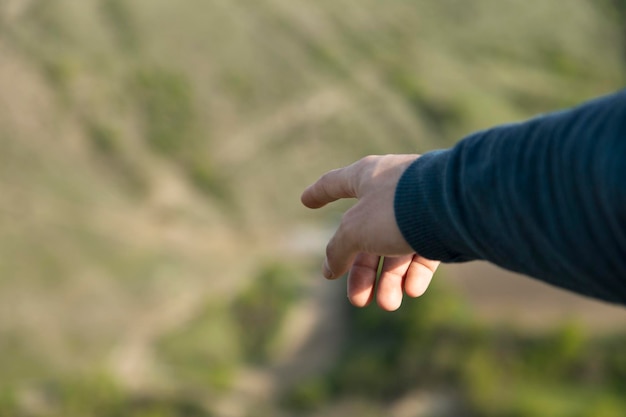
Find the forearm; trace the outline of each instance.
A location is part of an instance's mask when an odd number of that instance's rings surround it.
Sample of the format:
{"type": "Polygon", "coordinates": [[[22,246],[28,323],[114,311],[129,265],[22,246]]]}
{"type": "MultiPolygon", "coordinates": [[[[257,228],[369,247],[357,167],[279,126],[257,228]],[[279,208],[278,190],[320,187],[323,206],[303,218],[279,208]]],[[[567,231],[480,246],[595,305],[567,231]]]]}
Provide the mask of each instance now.
{"type": "Polygon", "coordinates": [[[426,154],[409,167],[398,184],[395,203],[396,219],[405,238],[417,252],[428,258],[451,262],[482,259],[575,291],[611,301],[626,303],[626,91],[574,109],[541,117],[521,124],[504,126],[471,135],[452,149],[426,154]]]}

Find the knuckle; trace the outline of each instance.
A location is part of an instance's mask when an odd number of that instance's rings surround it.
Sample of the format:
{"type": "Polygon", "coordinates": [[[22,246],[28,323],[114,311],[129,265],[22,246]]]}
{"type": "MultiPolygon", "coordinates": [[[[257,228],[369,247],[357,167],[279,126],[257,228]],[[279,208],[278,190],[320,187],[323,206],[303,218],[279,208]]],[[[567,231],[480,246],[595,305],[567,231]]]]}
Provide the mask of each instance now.
{"type": "Polygon", "coordinates": [[[364,157],[360,159],[361,164],[367,165],[370,164],[376,160],[377,156],[373,155],[369,155],[364,157]]]}
{"type": "Polygon", "coordinates": [[[379,156],[374,155],[370,155],[362,158],[358,163],[359,173],[362,175],[369,173],[372,169],[377,163],[379,156]]]}
{"type": "Polygon", "coordinates": [[[382,158],[382,156],[380,155],[368,155],[362,158],[362,162],[363,161],[368,164],[376,162],[382,158]]]}

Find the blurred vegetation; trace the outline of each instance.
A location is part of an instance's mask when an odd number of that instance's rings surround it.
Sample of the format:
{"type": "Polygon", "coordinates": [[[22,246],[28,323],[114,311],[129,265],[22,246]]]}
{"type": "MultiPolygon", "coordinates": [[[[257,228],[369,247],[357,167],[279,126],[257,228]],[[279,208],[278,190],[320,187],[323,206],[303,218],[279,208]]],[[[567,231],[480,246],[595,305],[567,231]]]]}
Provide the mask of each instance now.
{"type": "Polygon", "coordinates": [[[136,30],[134,19],[126,5],[122,0],[100,0],[100,10],[105,21],[110,27],[110,31],[114,37],[120,49],[129,53],[138,53],[140,45],[139,42],[139,36],[136,30]]]}
{"type": "Polygon", "coordinates": [[[344,355],[327,375],[303,381],[286,394],[285,403],[296,412],[311,411],[344,397],[357,397],[380,403],[391,403],[419,389],[429,390],[438,389],[448,391],[465,415],[488,416],[620,416],[626,406],[622,393],[626,377],[624,365],[617,365],[616,361],[623,361],[623,354],[614,349],[626,342],[623,335],[591,340],[585,331],[574,323],[567,323],[547,333],[532,336],[520,330],[503,328],[491,329],[480,325],[458,298],[435,284],[424,298],[408,304],[394,314],[382,315],[376,307],[369,307],[363,310],[351,310],[349,342],[345,346],[344,355]]]}
{"type": "Polygon", "coordinates": [[[192,130],[192,126],[194,119],[191,89],[186,79],[182,76],[171,72],[154,69],[147,69],[139,71],[133,86],[140,107],[141,115],[146,133],[146,139],[150,147],[162,154],[175,157],[181,157],[192,152],[195,139],[192,130]]]}
{"type": "Polygon", "coordinates": [[[200,417],[208,417],[212,415],[198,405],[181,397],[171,398],[166,394],[152,397],[143,395],[130,395],[126,393],[109,377],[103,374],[93,374],[84,376],[77,376],[60,380],[49,380],[32,387],[24,396],[23,402],[27,403],[31,411],[22,411],[16,404],[17,400],[5,391],[0,399],[1,404],[0,415],[14,417],[39,416],[37,415],[72,417],[94,416],[113,417],[117,416],[140,417],[172,417],[177,416],[200,417]]]}
{"type": "Polygon", "coordinates": [[[249,287],[236,296],[232,306],[232,315],[238,324],[241,340],[240,345],[248,361],[265,363],[271,356],[272,345],[288,310],[297,299],[297,288],[298,282],[294,281],[297,274],[294,270],[281,264],[273,264],[262,268],[249,287]]]}
{"type": "Polygon", "coordinates": [[[626,57],[626,1],[548,0],[531,6],[525,1],[351,0],[168,1],[162,0],[9,0],[0,4],[0,381],[0,416],[179,416],[386,415],[394,404],[421,391],[443,399],[426,415],[511,416],[619,416],[626,407],[626,336],[621,330],[601,337],[576,323],[557,323],[547,331],[488,326],[476,318],[454,291],[437,284],[420,300],[407,302],[398,313],[337,308],[347,302],[318,291],[316,266],[323,245],[303,224],[320,230],[336,224],[338,208],[315,214],[303,211],[297,200],[301,189],[321,173],[371,153],[421,152],[451,145],[469,132],[567,106],[623,87],[626,57]],[[335,327],[331,340],[315,340],[318,331],[335,327]],[[306,370],[316,352],[323,367],[306,370]],[[314,256],[299,247],[316,247],[314,256]]]}
{"type": "Polygon", "coordinates": [[[225,389],[230,385],[233,370],[241,359],[241,354],[239,345],[240,341],[236,332],[236,323],[229,317],[224,315],[223,307],[211,305],[185,326],[170,334],[160,341],[159,346],[166,365],[173,369],[174,376],[181,382],[188,381],[191,386],[203,386],[214,389],[225,389]],[[198,366],[198,364],[205,364],[205,366],[198,366]]]}

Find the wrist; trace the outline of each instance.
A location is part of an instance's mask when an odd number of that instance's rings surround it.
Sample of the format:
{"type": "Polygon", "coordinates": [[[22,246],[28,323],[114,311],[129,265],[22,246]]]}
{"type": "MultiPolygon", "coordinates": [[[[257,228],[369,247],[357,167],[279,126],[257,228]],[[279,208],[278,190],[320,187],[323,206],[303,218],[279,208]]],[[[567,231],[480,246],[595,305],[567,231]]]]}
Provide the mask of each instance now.
{"type": "Polygon", "coordinates": [[[450,150],[440,150],[427,153],[412,163],[401,176],[396,188],[394,200],[394,211],[397,224],[404,238],[417,254],[426,258],[448,262],[457,262],[472,259],[455,230],[451,220],[451,211],[458,210],[447,190],[448,183],[450,179],[448,169],[452,154],[450,150]]]}

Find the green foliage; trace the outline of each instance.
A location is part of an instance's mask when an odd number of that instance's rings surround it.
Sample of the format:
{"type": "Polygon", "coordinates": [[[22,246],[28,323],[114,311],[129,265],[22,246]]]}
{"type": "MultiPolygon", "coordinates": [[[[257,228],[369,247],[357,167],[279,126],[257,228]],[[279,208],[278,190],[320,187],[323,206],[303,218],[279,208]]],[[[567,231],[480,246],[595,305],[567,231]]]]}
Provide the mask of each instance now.
{"type": "Polygon", "coordinates": [[[228,188],[228,184],[223,176],[217,175],[208,156],[205,152],[207,145],[206,140],[200,140],[196,116],[197,115],[190,83],[186,77],[179,73],[154,67],[145,67],[138,71],[133,82],[133,90],[138,104],[147,143],[156,152],[171,159],[181,167],[190,183],[200,191],[233,209],[233,198],[228,188]]]}
{"type": "Polygon", "coordinates": [[[330,392],[330,385],[327,379],[323,378],[314,378],[295,385],[291,391],[287,394],[283,400],[283,405],[289,409],[301,412],[313,410],[320,407],[322,405],[327,404],[332,396],[330,392]]]}
{"type": "Polygon", "coordinates": [[[106,374],[94,372],[85,374],[55,378],[30,386],[24,396],[27,403],[25,410],[20,411],[16,404],[15,398],[5,402],[6,394],[0,394],[0,416],[23,417],[43,416],[48,417],[82,417],[86,416],[99,417],[176,417],[180,416],[197,417],[208,417],[212,416],[197,401],[180,396],[174,398],[167,394],[152,397],[128,392],[115,383],[113,379],[106,374]]]}
{"type": "Polygon", "coordinates": [[[619,392],[626,392],[626,357],[624,354],[626,347],[626,335],[621,334],[611,338],[603,344],[598,345],[597,341],[593,351],[598,350],[604,350],[605,354],[601,358],[602,371],[606,374],[612,386],[616,387],[619,392]]]}
{"type": "Polygon", "coordinates": [[[74,69],[69,60],[60,55],[50,57],[42,57],[40,65],[44,76],[50,85],[55,91],[57,93],[64,104],[69,104],[70,84],[74,76],[74,69]]]}
{"type": "Polygon", "coordinates": [[[198,190],[209,196],[215,197],[219,203],[224,203],[233,214],[238,210],[234,203],[234,197],[231,189],[227,181],[221,176],[215,173],[209,160],[196,159],[191,160],[185,167],[190,181],[198,190]]]}
{"type": "Polygon", "coordinates": [[[143,196],[148,188],[147,183],[141,172],[128,160],[128,156],[121,147],[119,133],[112,127],[103,123],[92,121],[87,121],[85,126],[87,137],[91,140],[91,144],[96,155],[100,157],[105,163],[108,170],[121,180],[124,186],[128,188],[132,195],[143,196]]]}
{"type": "Polygon", "coordinates": [[[617,351],[626,349],[623,339],[609,340],[592,347],[586,334],[575,324],[566,324],[550,332],[533,336],[511,329],[485,329],[469,316],[460,301],[434,283],[424,297],[407,303],[398,311],[391,314],[382,314],[374,307],[353,311],[351,315],[351,335],[345,347],[345,355],[330,373],[299,385],[286,394],[286,403],[295,410],[315,408],[339,398],[357,396],[385,402],[396,399],[417,388],[454,387],[458,400],[476,415],[491,416],[532,417],[537,415],[566,416],[604,415],[611,416],[626,405],[618,393],[623,391],[625,363],[617,351]]]}
{"type": "Polygon", "coordinates": [[[611,7],[611,12],[612,17],[617,17],[624,28],[626,30],[626,25],[624,22],[623,18],[626,17],[626,0],[608,0],[607,2],[611,7]]]}
{"type": "Polygon", "coordinates": [[[87,124],[88,136],[91,140],[95,150],[107,156],[113,156],[119,153],[119,146],[117,133],[111,127],[98,123],[92,122],[87,124]]]}
{"type": "Polygon", "coordinates": [[[533,370],[538,373],[537,377],[548,378],[566,378],[571,376],[570,373],[575,371],[581,358],[585,357],[586,350],[586,336],[581,328],[574,323],[563,325],[545,338],[529,341],[529,346],[520,353],[525,356],[523,362],[528,370],[533,370]]]}
{"type": "Polygon", "coordinates": [[[225,307],[220,307],[212,300],[195,318],[185,325],[164,337],[158,343],[158,348],[162,358],[168,369],[177,379],[189,386],[196,386],[215,391],[227,389],[231,385],[233,371],[241,359],[240,338],[236,331],[236,326],[225,307]]]}
{"type": "Polygon", "coordinates": [[[59,40],[66,41],[70,39],[66,25],[63,19],[63,13],[58,1],[35,1],[28,4],[27,15],[28,19],[32,21],[34,29],[39,33],[41,37],[49,41],[53,40],[55,41],[59,40]]]}
{"type": "Polygon", "coordinates": [[[297,284],[295,271],[283,264],[273,263],[261,268],[257,276],[253,279],[249,287],[240,293],[232,303],[232,313],[237,323],[241,337],[241,346],[247,359],[256,363],[263,363],[269,359],[274,338],[288,310],[295,300],[297,295],[297,284]]]}
{"type": "Polygon", "coordinates": [[[389,85],[407,104],[415,113],[417,117],[423,119],[433,133],[438,135],[440,140],[444,141],[454,130],[467,123],[467,112],[459,102],[429,94],[426,89],[420,83],[418,74],[403,66],[397,64],[389,69],[386,78],[389,85]]]}
{"type": "Polygon", "coordinates": [[[154,67],[145,67],[138,71],[133,81],[133,90],[138,103],[147,142],[157,152],[177,158],[184,158],[196,152],[195,121],[195,113],[191,87],[186,77],[179,73],[154,67]]]}
{"type": "Polygon", "coordinates": [[[456,360],[481,336],[462,331],[470,324],[466,320],[466,311],[455,297],[439,288],[435,283],[429,290],[428,295],[418,300],[409,300],[397,311],[391,314],[381,314],[375,305],[361,310],[355,309],[351,312],[352,317],[350,341],[346,347],[346,355],[340,366],[333,373],[332,380],[336,386],[334,393],[353,393],[363,395],[375,395],[382,400],[389,400],[402,395],[410,388],[423,383],[431,386],[439,384],[448,377],[448,372],[455,372],[456,360]]]}
{"type": "Polygon", "coordinates": [[[4,387],[0,386],[0,417],[19,417],[19,408],[14,390],[10,387],[4,387]]]}
{"type": "Polygon", "coordinates": [[[39,388],[40,394],[52,410],[59,410],[53,414],[71,417],[77,416],[98,414],[104,416],[119,414],[122,410],[124,399],[123,393],[109,376],[102,374],[75,377],[64,381],[50,381],[39,388]]]}
{"type": "Polygon", "coordinates": [[[139,37],[127,4],[122,0],[101,0],[100,5],[102,12],[102,16],[105,20],[120,49],[133,53],[137,52],[139,45],[139,37]]]}

